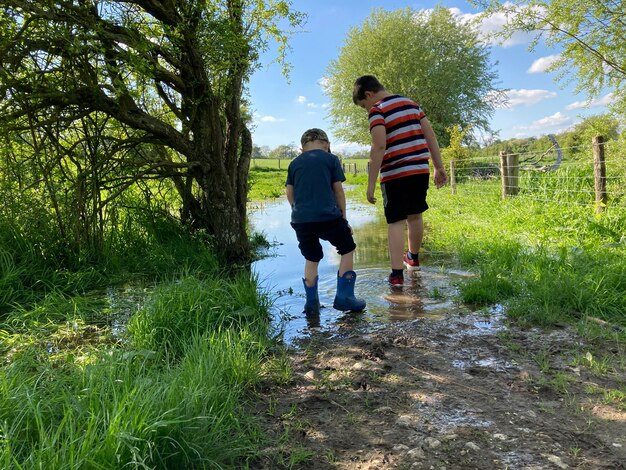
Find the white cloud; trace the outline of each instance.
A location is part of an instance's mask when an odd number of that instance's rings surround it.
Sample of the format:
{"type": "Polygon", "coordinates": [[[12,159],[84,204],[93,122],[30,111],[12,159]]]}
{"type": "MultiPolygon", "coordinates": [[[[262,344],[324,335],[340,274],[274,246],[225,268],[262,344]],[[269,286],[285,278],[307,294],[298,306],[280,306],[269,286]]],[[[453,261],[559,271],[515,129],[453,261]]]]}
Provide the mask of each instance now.
{"type": "Polygon", "coordinates": [[[549,56],[542,57],[534,61],[530,67],[527,71],[528,74],[544,72],[552,65],[560,59],[560,55],[551,55],[549,56]]]}
{"type": "Polygon", "coordinates": [[[310,101],[304,96],[299,96],[296,101],[301,104],[305,104],[308,108],[318,109],[316,108],[326,108],[330,105],[326,104],[320,104],[310,101]]]}
{"type": "Polygon", "coordinates": [[[510,108],[521,105],[530,106],[538,103],[544,100],[556,97],[557,93],[546,90],[536,89],[532,90],[524,89],[514,89],[506,91],[508,103],[507,107],[510,108]]]}
{"type": "Polygon", "coordinates": [[[329,85],[329,83],[330,79],[327,77],[321,77],[321,78],[317,80],[317,84],[321,87],[324,92],[326,91],[329,85]]]}
{"type": "Polygon", "coordinates": [[[371,147],[364,145],[355,143],[351,143],[339,142],[337,143],[331,142],[331,151],[334,152],[344,154],[351,154],[356,152],[368,149],[371,147]]]}
{"type": "Polygon", "coordinates": [[[515,130],[530,131],[544,131],[548,129],[552,129],[562,127],[568,125],[572,123],[572,118],[559,112],[554,114],[540,119],[532,122],[528,125],[524,126],[518,126],[514,127],[515,130]]]}
{"type": "MultiPolygon", "coordinates": [[[[496,36],[511,20],[512,13],[504,13],[500,12],[486,17],[479,18],[483,13],[463,13],[459,8],[450,8],[451,13],[463,22],[474,22],[480,20],[478,24],[478,29],[483,40],[487,43],[493,45],[499,45],[503,47],[509,47],[520,44],[526,44],[531,42],[537,33],[518,31],[514,32],[510,37],[503,41],[496,36]]],[[[510,2],[503,5],[510,8],[515,7],[510,2]]]]}
{"type": "Polygon", "coordinates": [[[602,97],[595,100],[587,101],[577,101],[566,106],[566,110],[571,110],[587,108],[600,107],[606,106],[612,104],[614,100],[614,93],[609,93],[602,97]]]}
{"type": "Polygon", "coordinates": [[[277,118],[273,116],[269,115],[265,115],[267,116],[263,116],[258,119],[260,122],[267,123],[273,123],[285,121],[285,119],[281,118],[277,118]]]}

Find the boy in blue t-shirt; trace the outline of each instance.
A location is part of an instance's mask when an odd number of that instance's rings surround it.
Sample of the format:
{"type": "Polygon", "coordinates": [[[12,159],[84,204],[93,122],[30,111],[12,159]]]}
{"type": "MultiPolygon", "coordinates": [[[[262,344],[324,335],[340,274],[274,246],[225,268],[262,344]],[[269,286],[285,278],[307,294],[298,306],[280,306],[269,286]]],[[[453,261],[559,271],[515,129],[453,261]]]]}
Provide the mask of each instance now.
{"type": "Polygon", "coordinates": [[[354,297],[354,287],[356,275],[353,269],[353,254],[356,247],[349,224],[346,219],[346,201],[342,183],[345,177],[338,158],[330,152],[330,144],[327,134],[321,129],[314,128],[305,131],[301,138],[302,153],[289,164],[286,185],[287,198],[292,207],[291,224],[296,233],[300,250],[305,259],[305,265],[303,282],[306,294],[305,314],[310,315],[319,314],[318,279],[318,265],[323,256],[323,252],[320,239],[329,241],[341,256],[337,280],[337,290],[333,305],[335,309],[343,311],[360,311],[365,308],[366,302],[354,297]]]}

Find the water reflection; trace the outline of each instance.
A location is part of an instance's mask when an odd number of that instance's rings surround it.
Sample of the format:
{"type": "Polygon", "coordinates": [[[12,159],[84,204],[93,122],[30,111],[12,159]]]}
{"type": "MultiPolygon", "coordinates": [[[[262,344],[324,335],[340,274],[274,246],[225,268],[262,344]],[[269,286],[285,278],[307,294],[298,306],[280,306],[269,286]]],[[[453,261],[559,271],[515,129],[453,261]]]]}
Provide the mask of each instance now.
{"type": "Polygon", "coordinates": [[[303,311],[305,296],[302,280],[304,261],[299,251],[295,234],[290,225],[290,207],[286,200],[278,200],[267,203],[252,205],[249,211],[249,223],[252,231],[263,233],[273,246],[266,257],[254,263],[253,270],[258,276],[262,287],[271,293],[275,300],[273,311],[276,324],[284,329],[284,338],[288,342],[313,330],[321,330],[339,334],[344,330],[374,330],[387,322],[411,320],[424,317],[438,317],[461,308],[452,301],[457,293],[453,282],[469,273],[444,271],[436,267],[426,266],[419,271],[405,272],[405,285],[401,287],[388,285],[389,263],[387,245],[387,227],[383,215],[378,213],[375,206],[348,201],[348,214],[357,245],[355,256],[355,270],[358,276],[355,288],[355,295],[367,301],[366,312],[345,314],[332,308],[336,287],[336,278],[340,257],[329,243],[322,242],[324,256],[319,266],[319,294],[322,307],[319,317],[306,317],[303,311]]]}

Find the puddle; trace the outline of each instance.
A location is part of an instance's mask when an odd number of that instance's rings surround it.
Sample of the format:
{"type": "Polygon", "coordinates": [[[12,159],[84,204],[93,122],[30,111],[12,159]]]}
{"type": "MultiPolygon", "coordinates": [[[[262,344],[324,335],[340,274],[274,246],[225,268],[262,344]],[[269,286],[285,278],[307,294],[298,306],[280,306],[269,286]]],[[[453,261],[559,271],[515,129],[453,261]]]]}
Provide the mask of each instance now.
{"type": "Polygon", "coordinates": [[[322,307],[319,318],[308,320],[302,312],[305,301],[305,294],[302,282],[304,262],[297,245],[295,234],[290,225],[290,206],[286,200],[277,200],[272,202],[252,203],[249,209],[249,222],[251,230],[262,233],[272,245],[267,257],[253,263],[253,271],[258,277],[262,288],[271,293],[274,299],[273,314],[276,327],[283,330],[285,342],[292,343],[296,338],[321,330],[331,334],[338,334],[348,325],[355,331],[363,333],[373,331],[390,322],[413,320],[420,318],[439,318],[452,312],[468,311],[453,301],[457,294],[454,282],[474,275],[468,272],[458,270],[444,271],[438,267],[424,266],[419,271],[405,272],[405,285],[400,287],[388,285],[389,264],[387,242],[387,226],[383,216],[373,206],[348,201],[347,208],[357,247],[354,264],[357,275],[355,294],[368,302],[365,312],[346,314],[333,309],[332,305],[336,289],[336,278],[340,257],[329,243],[322,242],[324,256],[319,265],[319,294],[322,307]]]}
{"type": "Polygon", "coordinates": [[[114,337],[118,339],[122,339],[124,335],[128,321],[133,314],[143,307],[153,288],[134,286],[128,286],[116,288],[107,288],[105,295],[105,300],[108,304],[107,313],[109,313],[111,320],[111,330],[114,337]]]}
{"type": "MultiPolygon", "coordinates": [[[[485,369],[490,369],[497,372],[505,372],[519,369],[517,364],[492,357],[478,358],[470,358],[468,359],[457,359],[452,361],[452,366],[458,369],[463,370],[478,368],[485,369]]],[[[464,351],[460,351],[459,354],[462,356],[464,351]]]]}
{"type": "Polygon", "coordinates": [[[475,410],[459,408],[448,409],[438,402],[434,404],[418,402],[415,406],[416,410],[425,422],[427,422],[429,427],[435,428],[438,432],[443,434],[455,431],[459,428],[488,428],[494,425],[492,421],[478,417],[477,415],[483,412],[479,410],[475,410]]]}

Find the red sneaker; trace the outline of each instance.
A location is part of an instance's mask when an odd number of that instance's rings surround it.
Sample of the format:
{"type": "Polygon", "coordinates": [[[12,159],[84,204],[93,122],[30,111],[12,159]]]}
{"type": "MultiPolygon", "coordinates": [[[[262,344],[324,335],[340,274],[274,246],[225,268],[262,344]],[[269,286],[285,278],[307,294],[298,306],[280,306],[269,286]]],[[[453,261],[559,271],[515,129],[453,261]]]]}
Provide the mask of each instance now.
{"type": "Polygon", "coordinates": [[[409,252],[407,251],[404,255],[404,263],[405,267],[409,270],[417,270],[420,268],[419,259],[414,259],[409,257],[409,252]]]}
{"type": "Polygon", "coordinates": [[[393,285],[400,286],[404,284],[404,277],[402,273],[401,273],[397,275],[390,274],[388,280],[389,284],[393,285]]]}

